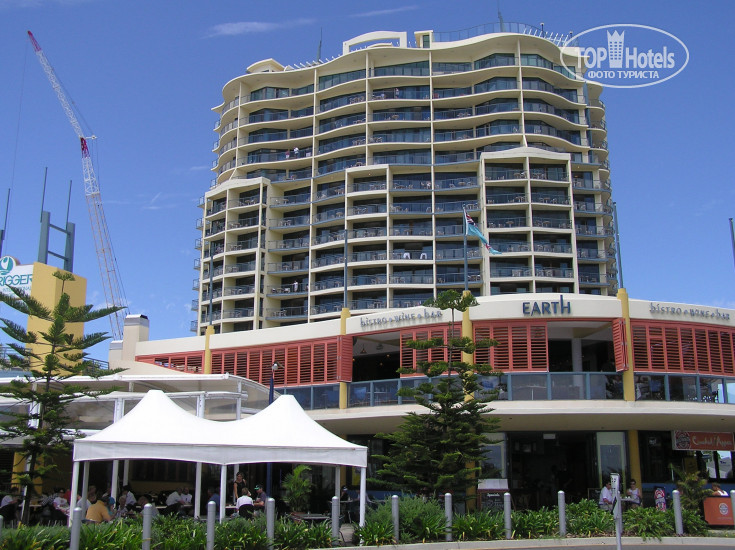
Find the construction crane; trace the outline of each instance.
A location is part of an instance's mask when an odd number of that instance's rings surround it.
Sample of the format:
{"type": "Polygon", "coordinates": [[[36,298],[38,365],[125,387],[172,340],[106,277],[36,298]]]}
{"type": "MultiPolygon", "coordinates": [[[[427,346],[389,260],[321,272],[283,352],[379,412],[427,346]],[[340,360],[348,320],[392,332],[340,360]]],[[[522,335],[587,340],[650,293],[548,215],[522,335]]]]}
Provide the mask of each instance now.
{"type": "MultiPolygon", "coordinates": [[[[96,136],[85,137],[78,120],[63,89],[53,69],[32,33],[28,31],[29,39],[45,73],[52,86],[73,129],[80,141],[84,182],[84,190],[88,208],[105,298],[108,305],[120,306],[127,308],[127,303],[117,267],[117,261],[114,254],[101,199],[99,186],[95,173],[87,141],[96,136]]],[[[122,340],[125,314],[125,308],[108,317],[111,324],[111,334],[115,340],[122,340]]]]}

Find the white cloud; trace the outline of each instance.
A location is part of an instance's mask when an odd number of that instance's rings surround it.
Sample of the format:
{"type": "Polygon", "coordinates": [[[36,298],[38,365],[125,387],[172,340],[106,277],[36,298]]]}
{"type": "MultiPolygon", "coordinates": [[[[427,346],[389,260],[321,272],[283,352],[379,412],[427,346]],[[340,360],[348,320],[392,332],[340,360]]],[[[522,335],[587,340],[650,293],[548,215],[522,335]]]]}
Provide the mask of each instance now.
{"type": "Polygon", "coordinates": [[[418,9],[418,5],[410,5],[401,7],[378,10],[363,12],[351,15],[350,17],[361,18],[390,15],[392,14],[415,10],[418,9]]]}
{"type": "Polygon", "coordinates": [[[301,18],[301,19],[279,22],[270,22],[248,21],[225,23],[213,26],[209,30],[207,37],[230,36],[237,36],[247,34],[251,34],[264,33],[272,31],[306,25],[314,23],[314,19],[301,18]]]}

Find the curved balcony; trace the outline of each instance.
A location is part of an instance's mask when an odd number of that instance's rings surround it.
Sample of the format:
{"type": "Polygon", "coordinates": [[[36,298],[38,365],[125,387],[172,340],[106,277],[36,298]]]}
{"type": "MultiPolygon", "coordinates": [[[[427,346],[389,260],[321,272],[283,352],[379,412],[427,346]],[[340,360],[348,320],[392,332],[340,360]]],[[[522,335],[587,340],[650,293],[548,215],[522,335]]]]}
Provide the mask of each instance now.
{"type": "Polygon", "coordinates": [[[472,212],[480,210],[479,203],[474,201],[468,202],[463,201],[441,202],[437,201],[435,204],[435,213],[455,213],[465,211],[472,212]]]}
{"type": "Polygon", "coordinates": [[[383,309],[387,308],[387,303],[385,300],[375,299],[358,299],[352,301],[348,303],[348,307],[352,310],[375,309],[383,309]]]}
{"type": "Polygon", "coordinates": [[[387,185],[385,181],[360,182],[350,185],[348,189],[348,193],[360,192],[375,191],[379,191],[387,189],[387,185]]]}
{"type": "Polygon", "coordinates": [[[580,273],[578,278],[580,285],[604,286],[608,286],[609,282],[614,282],[615,278],[608,278],[608,275],[604,274],[584,273],[580,273]]]}
{"type": "Polygon", "coordinates": [[[503,253],[509,253],[530,252],[530,244],[525,241],[514,241],[516,242],[511,242],[491,243],[492,247],[497,250],[503,253]]]}
{"type": "Polygon", "coordinates": [[[413,236],[424,237],[431,236],[433,233],[432,229],[430,225],[420,226],[422,225],[395,225],[391,228],[390,235],[393,236],[413,236]]]}
{"type": "Polygon", "coordinates": [[[343,303],[341,301],[327,304],[323,304],[312,306],[309,310],[311,315],[316,315],[332,313],[340,313],[343,307],[343,303]]]}
{"type": "Polygon", "coordinates": [[[335,254],[333,255],[327,255],[311,260],[311,267],[314,268],[324,267],[333,265],[344,264],[345,260],[344,255],[335,254]]]}
{"type": "MultiPolygon", "coordinates": [[[[234,264],[225,266],[224,273],[227,274],[241,273],[243,272],[254,271],[256,267],[256,261],[251,261],[249,262],[238,263],[234,264]]],[[[215,275],[217,274],[215,269],[215,275]]]]}
{"type": "Polygon", "coordinates": [[[348,215],[357,215],[378,214],[382,214],[387,212],[387,208],[386,204],[370,204],[368,205],[363,205],[348,207],[347,212],[348,215]]]}
{"type": "Polygon", "coordinates": [[[391,190],[398,191],[416,191],[420,190],[422,191],[431,190],[431,180],[421,180],[423,181],[408,179],[394,178],[390,185],[391,190]]]}
{"type": "Polygon", "coordinates": [[[387,259],[387,253],[384,251],[365,251],[361,252],[356,252],[348,255],[349,262],[361,262],[384,261],[387,259]]]}
{"type": "Polygon", "coordinates": [[[322,280],[315,282],[312,286],[312,291],[317,291],[335,289],[344,287],[344,281],[343,277],[336,277],[322,280]]]}
{"type": "Polygon", "coordinates": [[[265,314],[267,320],[276,320],[295,319],[305,317],[307,316],[307,311],[305,306],[291,306],[293,307],[271,308],[267,308],[265,314]]]}
{"type": "Polygon", "coordinates": [[[310,226],[310,220],[308,215],[304,215],[302,216],[286,217],[279,219],[269,219],[269,229],[276,229],[297,227],[310,226]]]}
{"type": "Polygon", "coordinates": [[[570,268],[537,267],[535,269],[535,276],[542,278],[574,278],[574,270],[570,268]]]}
{"type": "Polygon", "coordinates": [[[386,227],[375,227],[373,228],[362,228],[349,231],[349,239],[372,238],[379,237],[383,237],[387,235],[386,227]]]}
{"type": "Polygon", "coordinates": [[[391,260],[433,260],[433,253],[430,251],[425,252],[423,251],[418,251],[394,250],[390,255],[391,260]]]}
{"type": "Polygon", "coordinates": [[[344,241],[345,237],[345,230],[340,230],[326,233],[321,233],[317,236],[312,239],[312,245],[328,244],[328,243],[344,241]]]}
{"type": "MultiPolygon", "coordinates": [[[[437,285],[444,285],[465,284],[465,273],[441,273],[437,275],[437,285]]],[[[478,273],[469,273],[467,276],[467,283],[471,286],[476,286],[482,283],[482,276],[478,273]]]]}
{"type": "Polygon", "coordinates": [[[592,226],[575,226],[575,231],[576,235],[580,236],[605,237],[613,236],[614,232],[613,228],[592,226]]]}
{"type": "Polygon", "coordinates": [[[219,319],[224,321],[227,320],[237,319],[249,317],[254,317],[254,308],[235,308],[231,309],[222,311],[219,315],[219,319]]]}
{"type": "Polygon", "coordinates": [[[597,204],[575,201],[574,206],[575,213],[584,213],[607,214],[612,214],[612,207],[605,205],[601,204],[597,204]]]}
{"type": "Polygon", "coordinates": [[[325,222],[345,218],[344,209],[340,209],[336,210],[332,210],[320,213],[315,214],[312,218],[312,223],[316,224],[325,222]]]}
{"type": "Polygon", "coordinates": [[[308,270],[308,260],[302,260],[298,261],[272,262],[268,264],[268,274],[277,273],[286,273],[306,271],[308,270]]]}
{"type": "Polygon", "coordinates": [[[239,296],[254,293],[255,289],[255,285],[241,285],[237,286],[227,287],[221,291],[221,295],[226,297],[231,296],[239,296]]]}
{"type": "Polygon", "coordinates": [[[268,297],[279,297],[284,295],[288,295],[289,297],[298,296],[303,296],[308,293],[308,289],[306,285],[302,285],[297,282],[292,283],[294,284],[285,285],[277,287],[271,287],[267,293],[268,297]]]}
{"type": "Polygon", "coordinates": [[[435,152],[435,160],[436,164],[447,164],[469,162],[475,161],[479,154],[477,154],[473,151],[463,151],[465,152],[449,153],[445,153],[435,152]]]}
{"type": "Polygon", "coordinates": [[[489,181],[515,180],[520,179],[526,179],[526,173],[524,170],[503,168],[488,166],[485,172],[485,179],[489,181]]]}
{"type": "Polygon", "coordinates": [[[310,193],[306,193],[298,195],[293,195],[281,197],[273,197],[269,202],[269,207],[274,207],[296,205],[301,205],[310,203],[311,197],[310,193]]]}
{"type": "Polygon", "coordinates": [[[309,247],[309,237],[301,237],[303,238],[289,239],[280,240],[274,241],[269,241],[268,246],[269,251],[286,250],[298,249],[305,248],[309,247]]]}
{"type": "Polygon", "coordinates": [[[385,285],[387,282],[387,275],[358,275],[348,279],[348,286],[362,286],[381,285],[385,285]]]}
{"type": "Polygon", "coordinates": [[[432,213],[432,206],[431,202],[423,203],[395,203],[390,206],[390,213],[395,214],[405,214],[428,213],[432,213]]]}
{"type": "Polygon", "coordinates": [[[390,284],[409,284],[416,285],[414,284],[428,285],[433,284],[435,278],[431,275],[412,275],[408,273],[404,274],[395,274],[390,277],[390,284]]]}
{"type": "MultiPolygon", "coordinates": [[[[436,180],[434,186],[435,190],[464,189],[478,187],[478,180],[476,176],[468,176],[470,177],[455,178],[436,180]]],[[[431,188],[429,181],[429,189],[431,188]]]]}

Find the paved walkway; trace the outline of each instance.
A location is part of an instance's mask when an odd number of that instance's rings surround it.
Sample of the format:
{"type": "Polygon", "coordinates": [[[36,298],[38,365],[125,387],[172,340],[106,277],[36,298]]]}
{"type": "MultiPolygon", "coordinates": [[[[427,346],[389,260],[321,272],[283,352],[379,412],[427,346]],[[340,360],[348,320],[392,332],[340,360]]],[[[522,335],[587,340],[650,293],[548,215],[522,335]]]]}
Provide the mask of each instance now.
{"type": "MultiPolygon", "coordinates": [[[[556,548],[578,549],[593,548],[616,548],[616,537],[599,537],[597,538],[577,538],[488,541],[448,542],[403,545],[363,546],[360,550],[485,550],[506,549],[514,550],[556,548]]],[[[726,531],[711,537],[665,537],[660,540],[653,538],[645,540],[639,537],[622,537],[621,548],[633,550],[638,547],[683,548],[735,548],[735,531],[726,531]]]]}

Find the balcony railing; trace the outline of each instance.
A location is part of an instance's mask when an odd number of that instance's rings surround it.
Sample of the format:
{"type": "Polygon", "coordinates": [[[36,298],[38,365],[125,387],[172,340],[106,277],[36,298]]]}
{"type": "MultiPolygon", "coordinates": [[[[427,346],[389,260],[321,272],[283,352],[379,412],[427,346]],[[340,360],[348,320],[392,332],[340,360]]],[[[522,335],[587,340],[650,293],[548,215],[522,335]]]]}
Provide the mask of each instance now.
{"type": "Polygon", "coordinates": [[[220,319],[223,320],[237,319],[247,317],[254,317],[254,308],[233,308],[235,309],[226,310],[222,311],[220,315],[220,319]]]}
{"type": "Polygon", "coordinates": [[[432,236],[432,229],[430,225],[415,225],[411,226],[399,225],[394,225],[390,232],[391,236],[432,236]]]}
{"type": "Polygon", "coordinates": [[[226,287],[222,292],[222,296],[237,296],[254,293],[255,288],[254,285],[238,285],[240,286],[226,287]]]}
{"type": "Polygon", "coordinates": [[[383,309],[387,308],[387,303],[385,300],[375,299],[360,299],[349,302],[349,308],[353,310],[368,309],[383,309]]]}
{"type": "Polygon", "coordinates": [[[348,256],[350,262],[384,261],[387,259],[387,252],[383,251],[364,251],[362,252],[357,252],[353,253],[348,256]]]}
{"type": "Polygon", "coordinates": [[[531,277],[533,272],[530,268],[526,267],[492,267],[490,273],[491,277],[531,277]]]}
{"type": "Polygon", "coordinates": [[[559,253],[569,254],[572,253],[572,248],[571,244],[559,243],[546,243],[534,242],[534,252],[559,253]]]}
{"type": "Polygon", "coordinates": [[[271,273],[280,272],[284,272],[303,271],[308,270],[308,260],[303,260],[299,261],[273,262],[268,264],[268,272],[271,273]]]}
{"type": "Polygon", "coordinates": [[[487,204],[501,204],[520,203],[524,203],[528,202],[528,196],[524,193],[492,193],[487,196],[486,201],[487,204]]]}
{"type": "Polygon", "coordinates": [[[541,267],[536,267],[535,272],[536,277],[555,278],[574,278],[574,270],[570,268],[563,268],[541,267]]]}
{"type": "Polygon", "coordinates": [[[497,250],[503,253],[509,253],[526,252],[530,251],[530,243],[523,241],[517,241],[513,242],[491,243],[492,247],[497,250]]]}
{"type": "Polygon", "coordinates": [[[419,252],[419,251],[394,250],[391,254],[391,260],[433,260],[433,253],[430,251],[425,252],[423,251],[419,252]]]}
{"type": "Polygon", "coordinates": [[[379,285],[383,285],[387,283],[387,275],[358,275],[353,277],[348,280],[348,286],[360,286],[379,285]]]}
{"type": "Polygon", "coordinates": [[[271,228],[283,228],[288,227],[307,226],[310,224],[309,215],[304,215],[302,216],[286,217],[279,219],[270,219],[269,224],[271,228]]]}
{"type": "Polygon", "coordinates": [[[479,210],[479,202],[474,202],[455,201],[451,202],[437,202],[435,205],[435,212],[440,213],[457,212],[461,212],[464,210],[470,212],[479,210]]]}
{"type": "Polygon", "coordinates": [[[367,122],[366,121],[366,117],[364,113],[343,117],[327,122],[321,123],[319,126],[319,133],[323,133],[334,129],[367,122]]]}
{"type": "Polygon", "coordinates": [[[579,280],[580,284],[592,284],[607,285],[609,281],[607,274],[581,273],[579,276],[579,280]]]}
{"type": "Polygon", "coordinates": [[[574,208],[575,212],[586,213],[597,213],[612,214],[612,207],[606,205],[582,202],[574,202],[574,208]]]}
{"type": "MultiPolygon", "coordinates": [[[[462,247],[457,249],[443,249],[437,250],[436,255],[437,261],[458,260],[463,260],[465,257],[465,251],[462,247]]],[[[466,256],[468,259],[479,258],[481,257],[481,252],[480,248],[472,247],[474,248],[468,248],[466,252],[466,256]]]]}
{"type": "Polygon", "coordinates": [[[340,277],[331,278],[322,280],[315,282],[312,286],[312,291],[318,291],[331,289],[342,288],[344,287],[344,278],[340,277]]]}
{"type": "Polygon", "coordinates": [[[489,219],[487,225],[488,228],[505,228],[524,227],[528,227],[528,220],[524,217],[505,217],[501,218],[497,218],[489,219]]]}
{"type": "Polygon", "coordinates": [[[305,306],[292,306],[294,307],[272,308],[266,308],[266,318],[271,319],[280,319],[291,318],[306,317],[307,313],[305,306]]]}
{"type": "Polygon", "coordinates": [[[350,193],[356,192],[377,191],[384,190],[388,187],[385,181],[375,181],[373,182],[361,182],[353,184],[349,188],[350,193]]]}
{"type": "Polygon", "coordinates": [[[486,170],[485,176],[486,180],[494,181],[510,179],[525,179],[526,175],[525,171],[518,169],[512,169],[493,168],[486,170]]]}
{"type": "Polygon", "coordinates": [[[271,287],[268,292],[268,296],[276,296],[287,295],[291,296],[301,294],[306,294],[308,290],[307,285],[300,284],[297,282],[291,284],[275,287],[271,287]]]}
{"type": "Polygon", "coordinates": [[[577,257],[582,260],[604,260],[608,258],[608,253],[603,250],[603,251],[595,249],[581,248],[577,248],[577,257]]]}
{"type": "Polygon", "coordinates": [[[431,190],[431,180],[420,180],[394,179],[391,184],[391,189],[398,191],[425,190],[431,190]]]}
{"type": "Polygon", "coordinates": [[[335,231],[326,233],[322,233],[312,239],[312,245],[317,245],[340,241],[344,241],[345,235],[345,230],[335,231]]]}
{"type": "Polygon", "coordinates": [[[550,204],[569,205],[571,200],[568,197],[555,194],[551,195],[542,193],[531,193],[531,200],[535,203],[550,204]]]}
{"type": "Polygon", "coordinates": [[[435,190],[443,190],[461,188],[459,189],[477,187],[478,183],[476,176],[471,176],[467,177],[439,180],[435,180],[435,190]]]}
{"type": "Polygon", "coordinates": [[[431,115],[429,110],[420,112],[410,111],[397,111],[375,112],[372,116],[372,121],[380,122],[381,121],[427,121],[431,120],[431,115]]]}
{"type": "Polygon", "coordinates": [[[571,228],[571,223],[569,220],[550,218],[534,217],[533,222],[533,227],[538,227],[560,229],[567,229],[571,228]]]}
{"type": "Polygon", "coordinates": [[[396,214],[421,213],[432,213],[432,205],[429,201],[428,203],[395,203],[390,206],[390,212],[396,214]]]}
{"type": "Polygon", "coordinates": [[[608,181],[604,182],[573,177],[572,183],[573,189],[610,190],[610,184],[608,181]]]}
{"type": "Polygon", "coordinates": [[[308,204],[312,198],[308,192],[303,194],[280,197],[275,197],[271,198],[269,206],[273,207],[290,205],[301,204],[308,204]]]}
{"type": "Polygon", "coordinates": [[[349,239],[370,238],[378,237],[382,237],[386,236],[387,232],[385,227],[375,227],[373,228],[364,228],[352,230],[349,233],[349,239]]]}
{"type": "Polygon", "coordinates": [[[336,313],[340,312],[344,304],[340,301],[341,302],[336,302],[327,304],[323,304],[312,306],[310,309],[310,314],[315,315],[331,313],[336,313]]]}
{"type": "Polygon", "coordinates": [[[435,278],[431,275],[422,275],[400,274],[395,274],[390,277],[390,284],[433,284],[435,278]]]}
{"type": "MultiPolygon", "coordinates": [[[[437,276],[437,284],[439,285],[465,283],[465,273],[439,273],[437,276]]],[[[478,273],[469,273],[467,276],[467,282],[471,285],[475,285],[482,282],[482,276],[478,273]]]]}
{"type": "Polygon", "coordinates": [[[371,204],[369,205],[363,205],[350,207],[346,210],[348,215],[359,215],[372,214],[385,213],[387,212],[387,208],[386,204],[371,204]]]}
{"type": "Polygon", "coordinates": [[[612,228],[605,227],[587,226],[575,226],[575,233],[580,236],[612,236],[614,232],[612,228]]]}
{"type": "Polygon", "coordinates": [[[320,223],[333,220],[340,219],[344,218],[344,209],[337,210],[331,210],[315,214],[312,219],[313,223],[320,223]]]}
{"type": "Polygon", "coordinates": [[[312,268],[324,267],[327,266],[340,264],[344,264],[345,258],[343,255],[328,255],[313,259],[311,263],[312,268]]]}
{"type": "Polygon", "coordinates": [[[319,190],[316,192],[314,202],[316,202],[329,199],[330,198],[344,195],[345,190],[344,186],[340,187],[335,187],[324,189],[319,190]]]}
{"type": "Polygon", "coordinates": [[[301,238],[280,240],[276,241],[270,241],[268,244],[268,248],[271,250],[283,250],[299,248],[309,248],[309,237],[303,237],[301,238]]]}

